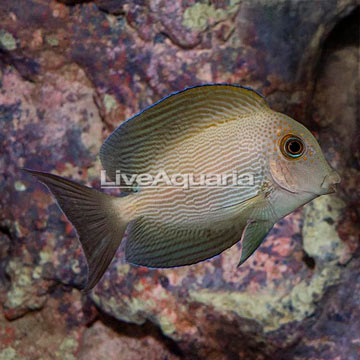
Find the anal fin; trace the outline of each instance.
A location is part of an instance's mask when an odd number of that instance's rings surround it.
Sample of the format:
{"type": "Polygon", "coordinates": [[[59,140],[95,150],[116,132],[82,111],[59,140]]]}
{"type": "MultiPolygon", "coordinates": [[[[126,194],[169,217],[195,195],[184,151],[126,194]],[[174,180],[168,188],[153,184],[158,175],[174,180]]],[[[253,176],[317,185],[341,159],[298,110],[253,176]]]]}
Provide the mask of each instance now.
{"type": "Polygon", "coordinates": [[[151,267],[164,268],[194,264],[198,262],[212,257],[219,254],[240,240],[243,226],[233,224],[223,228],[214,228],[209,225],[201,227],[182,226],[170,223],[165,224],[144,218],[137,220],[131,225],[125,251],[127,261],[134,264],[151,267]]]}

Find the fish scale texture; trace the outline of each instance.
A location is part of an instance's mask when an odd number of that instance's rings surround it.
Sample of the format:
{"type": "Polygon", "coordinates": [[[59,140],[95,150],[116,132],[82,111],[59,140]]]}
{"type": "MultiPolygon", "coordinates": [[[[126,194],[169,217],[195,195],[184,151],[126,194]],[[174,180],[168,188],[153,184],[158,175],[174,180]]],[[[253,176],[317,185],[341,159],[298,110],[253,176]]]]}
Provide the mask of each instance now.
{"type": "Polygon", "coordinates": [[[359,334],[360,265],[358,244],[360,192],[359,149],[356,94],[359,90],[357,75],[358,54],[356,1],[226,1],[209,2],[187,1],[97,1],[14,0],[0,2],[0,335],[0,359],[250,359],[358,359],[360,355],[359,334]],[[273,109],[286,113],[315,131],[328,160],[340,173],[343,179],[337,194],[320,198],[277,223],[257,253],[238,269],[241,249],[237,244],[212,260],[187,267],[159,270],[133,266],[125,262],[122,247],[99,285],[90,294],[82,295],[77,289],[86,279],[85,261],[74,232],[45,188],[18,168],[24,167],[53,172],[94,187],[99,185],[100,164],[98,153],[105,138],[125,119],[172,92],[191,86],[208,82],[242,84],[261,91],[273,109]]]}

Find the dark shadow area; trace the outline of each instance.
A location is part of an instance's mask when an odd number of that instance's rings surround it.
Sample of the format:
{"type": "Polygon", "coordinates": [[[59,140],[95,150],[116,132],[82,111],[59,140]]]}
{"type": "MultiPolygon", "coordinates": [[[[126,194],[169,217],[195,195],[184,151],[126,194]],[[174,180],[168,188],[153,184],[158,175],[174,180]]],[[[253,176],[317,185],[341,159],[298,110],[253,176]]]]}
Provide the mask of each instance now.
{"type": "Polygon", "coordinates": [[[335,26],[325,41],[322,49],[320,59],[315,67],[315,71],[314,75],[315,79],[315,85],[313,91],[314,94],[317,89],[316,85],[319,79],[324,72],[324,68],[328,59],[335,51],[345,47],[352,46],[360,46],[360,6],[352,11],[348,16],[340,20],[335,26]]]}
{"type": "Polygon", "coordinates": [[[313,257],[310,257],[304,250],[302,259],[305,264],[309,269],[313,270],[315,268],[316,264],[316,263],[313,257]]]}
{"type": "MultiPolygon", "coordinates": [[[[314,111],[314,105],[312,102],[317,92],[319,92],[319,81],[323,75],[329,60],[334,54],[337,51],[347,47],[355,46],[359,47],[360,41],[360,7],[356,7],[349,15],[341,19],[334,27],[324,42],[321,51],[319,58],[316,65],[313,68],[311,79],[313,86],[312,90],[308,99],[309,101],[309,105],[307,111],[307,115],[304,122],[310,129],[319,132],[321,128],[318,123],[311,121],[312,115],[314,111]]],[[[359,113],[357,117],[359,119],[359,113]]]]}
{"type": "Polygon", "coordinates": [[[110,328],[121,336],[131,337],[139,339],[148,336],[150,336],[162,343],[171,353],[180,357],[181,358],[183,357],[183,353],[178,344],[173,340],[165,336],[157,326],[149,321],[146,321],[143,325],[139,325],[133,324],[118,320],[107,314],[103,312],[98,308],[99,313],[96,320],[99,320],[105,325],[110,328]]]}
{"type": "Polygon", "coordinates": [[[329,35],[324,44],[321,58],[318,65],[318,70],[321,69],[325,58],[331,54],[331,52],[344,47],[354,45],[359,47],[360,39],[360,6],[355,8],[351,14],[341,20],[334,28],[329,35]]]}

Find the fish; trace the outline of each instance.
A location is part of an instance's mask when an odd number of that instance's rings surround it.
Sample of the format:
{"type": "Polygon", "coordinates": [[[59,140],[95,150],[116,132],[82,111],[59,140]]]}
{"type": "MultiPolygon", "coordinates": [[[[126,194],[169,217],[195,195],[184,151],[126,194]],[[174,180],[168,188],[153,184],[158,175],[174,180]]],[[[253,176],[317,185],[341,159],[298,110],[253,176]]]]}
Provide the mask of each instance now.
{"type": "Polygon", "coordinates": [[[54,174],[31,169],[23,169],[46,185],[55,198],[60,208],[76,230],[87,264],[87,278],[82,290],[89,291],[97,284],[109,266],[126,232],[125,249],[125,260],[132,264],[152,268],[168,268],[190,265],[212,258],[240,241],[241,245],[240,266],[255,252],[275,223],[288,214],[319,196],[334,193],[341,177],[328,163],[316,139],[305,126],[286,115],[271,109],[262,94],[248,87],[229,84],[205,84],[188,88],[171,94],[125,121],[108,136],[100,149],[100,159],[106,174],[106,183],[119,184],[119,174],[125,174],[128,178],[121,178],[120,185],[124,185],[124,180],[144,174],[146,179],[157,179],[155,186],[142,186],[140,180],[126,188],[126,196],[113,196],[54,174]],[[188,186],[167,183],[169,179],[184,178],[183,174],[191,174],[195,180],[188,186]],[[218,174],[232,175],[225,184],[215,181],[199,181],[218,174]],[[159,181],[158,173],[167,174],[166,181],[159,181]],[[247,181],[235,182],[241,177],[247,181]]]}

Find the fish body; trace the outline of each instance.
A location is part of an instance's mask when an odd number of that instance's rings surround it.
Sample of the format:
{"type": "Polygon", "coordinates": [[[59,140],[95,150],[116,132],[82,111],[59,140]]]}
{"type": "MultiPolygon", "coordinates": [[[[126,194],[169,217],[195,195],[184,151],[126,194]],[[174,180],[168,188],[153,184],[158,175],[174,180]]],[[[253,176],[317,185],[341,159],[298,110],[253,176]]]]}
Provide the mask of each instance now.
{"type": "Polygon", "coordinates": [[[139,186],[127,196],[116,198],[78,184],[55,175],[29,170],[48,186],[55,196],[61,208],[77,230],[89,267],[88,281],[85,290],[91,289],[101,277],[111,261],[126,229],[128,233],[125,249],[126,259],[134,264],[152,267],[171,267],[193,264],[217,255],[240,240],[242,244],[241,264],[255,251],[275,223],[283,217],[318,196],[333,192],[335,184],[340,181],[340,176],[330,166],[325,159],[319,145],[308,129],[288,116],[271,110],[262,96],[251,89],[233,85],[213,84],[193,87],[171,95],[146,109],[120,125],[106,140],[100,150],[100,159],[109,179],[114,181],[120,173],[130,177],[142,174],[154,180],[161,172],[174,181],[180,179],[182,184],[159,182],[154,186],[139,186]],[[246,178],[245,184],[236,182],[240,178],[246,178]],[[199,182],[206,177],[207,182],[199,182]],[[212,176],[216,181],[208,181],[212,176]]]}

